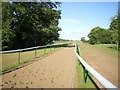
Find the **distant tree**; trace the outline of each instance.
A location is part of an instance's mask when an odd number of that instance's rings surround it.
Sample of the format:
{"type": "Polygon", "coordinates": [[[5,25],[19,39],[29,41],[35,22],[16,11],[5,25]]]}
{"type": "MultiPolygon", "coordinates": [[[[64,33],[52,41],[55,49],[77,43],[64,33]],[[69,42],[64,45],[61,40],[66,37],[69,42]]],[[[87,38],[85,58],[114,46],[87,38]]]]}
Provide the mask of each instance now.
{"type": "Polygon", "coordinates": [[[83,37],[82,36],[81,41],[85,41],[85,37],[83,37]]]}
{"type": "Polygon", "coordinates": [[[97,44],[104,43],[102,44],[106,43],[110,43],[109,42],[108,38],[110,34],[109,34],[107,30],[98,26],[98,27],[93,28],[89,34],[88,35],[90,44],[97,44]]]}

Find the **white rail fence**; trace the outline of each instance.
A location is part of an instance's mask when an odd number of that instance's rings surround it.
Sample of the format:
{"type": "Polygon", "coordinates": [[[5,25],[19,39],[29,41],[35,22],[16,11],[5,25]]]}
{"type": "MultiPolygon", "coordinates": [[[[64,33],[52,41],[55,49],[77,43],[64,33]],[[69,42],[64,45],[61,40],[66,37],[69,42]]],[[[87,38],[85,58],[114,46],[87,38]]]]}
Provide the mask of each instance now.
{"type": "MultiPolygon", "coordinates": [[[[50,48],[50,50],[49,53],[51,53],[51,49],[54,48],[54,50],[60,47],[64,47],[72,43],[63,43],[63,44],[45,45],[45,46],[36,46],[36,47],[25,48],[25,49],[10,50],[10,51],[0,51],[0,54],[5,54],[5,53],[14,53],[14,52],[19,54],[17,54],[17,59],[16,59],[17,61],[14,62],[18,62],[16,64],[20,64],[23,63],[25,60],[23,60],[21,59],[21,53],[22,53],[22,51],[33,50],[34,52],[32,57],[37,58],[37,50],[43,48],[43,55],[45,55],[47,51],[46,51],[46,48],[50,48]]],[[[6,66],[0,67],[0,72],[1,72],[1,68],[3,68],[3,71],[4,71],[4,68],[9,67],[10,65],[13,65],[13,63],[10,63],[9,65],[5,65],[6,66]]],[[[30,58],[31,61],[33,58],[30,58]]],[[[2,60],[3,62],[4,60],[2,60]]],[[[39,53],[38,54],[39,54],[39,53]]],[[[15,64],[15,63],[14,63],[15,64]]],[[[5,69],[6,70],[6,69],[5,69]]],[[[8,70],[8,69],[7,70],[8,70]]]]}
{"type": "Polygon", "coordinates": [[[7,53],[18,52],[27,50],[31,50],[41,48],[51,47],[58,46],[67,45],[71,43],[65,43],[63,44],[57,44],[51,45],[39,46],[27,48],[14,50],[4,51],[0,51],[0,55],[2,53],[7,53]]]}
{"type": "Polygon", "coordinates": [[[77,47],[78,49],[77,45],[75,45],[75,49],[74,50],[77,57],[80,62],[85,68],[86,69],[91,73],[102,86],[106,88],[118,88],[114,85],[100,74],[88,64],[80,57],[77,51],[78,50],[77,47]]]}

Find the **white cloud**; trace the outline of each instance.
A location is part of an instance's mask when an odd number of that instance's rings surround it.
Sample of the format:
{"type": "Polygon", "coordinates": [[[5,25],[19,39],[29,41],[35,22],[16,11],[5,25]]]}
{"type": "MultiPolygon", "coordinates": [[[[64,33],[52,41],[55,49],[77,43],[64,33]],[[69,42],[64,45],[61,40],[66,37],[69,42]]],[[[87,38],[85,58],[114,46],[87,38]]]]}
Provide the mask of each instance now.
{"type": "Polygon", "coordinates": [[[80,21],[75,19],[62,19],[64,20],[60,20],[60,22],[69,23],[73,24],[77,24],[81,22],[80,21]]]}

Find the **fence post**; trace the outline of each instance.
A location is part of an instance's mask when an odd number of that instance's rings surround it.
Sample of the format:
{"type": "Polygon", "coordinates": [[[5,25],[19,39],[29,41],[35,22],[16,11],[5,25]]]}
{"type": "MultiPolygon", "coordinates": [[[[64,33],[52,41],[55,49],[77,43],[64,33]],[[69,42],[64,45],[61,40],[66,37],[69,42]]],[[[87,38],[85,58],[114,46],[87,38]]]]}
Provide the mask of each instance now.
{"type": "Polygon", "coordinates": [[[36,59],[36,54],[37,48],[36,48],[34,54],[36,59]]]}
{"type": "Polygon", "coordinates": [[[54,45],[54,49],[55,51],[55,47],[54,45]]]}
{"type": "MultiPolygon", "coordinates": [[[[78,45],[76,43],[76,49],[78,50],[76,50],[78,54],[79,55],[80,55],[78,45]]],[[[81,64],[78,58],[79,66],[81,64]]]]}
{"type": "Polygon", "coordinates": [[[51,45],[50,47],[50,53],[51,51],[51,45]]]}
{"type": "Polygon", "coordinates": [[[46,46],[44,49],[44,56],[46,53],[46,46]]]}
{"type": "Polygon", "coordinates": [[[18,64],[20,64],[20,52],[22,51],[19,51],[18,54],[18,64]]]}
{"type": "Polygon", "coordinates": [[[84,82],[85,84],[87,80],[87,76],[88,72],[83,65],[83,74],[84,78],[84,82]]]}

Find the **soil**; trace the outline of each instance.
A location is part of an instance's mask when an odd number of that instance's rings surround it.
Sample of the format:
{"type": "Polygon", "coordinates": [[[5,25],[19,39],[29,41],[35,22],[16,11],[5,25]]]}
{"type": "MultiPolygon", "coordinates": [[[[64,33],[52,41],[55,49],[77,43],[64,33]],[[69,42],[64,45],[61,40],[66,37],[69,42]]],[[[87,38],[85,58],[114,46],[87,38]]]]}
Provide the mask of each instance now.
{"type": "Polygon", "coordinates": [[[50,55],[44,58],[39,60],[39,57],[38,60],[28,65],[11,72],[7,73],[2,75],[2,85],[0,85],[4,88],[75,88],[77,87],[77,83],[76,66],[76,61],[77,59],[74,52],[74,47],[65,47],[50,55]]]}
{"type": "MultiPolygon", "coordinates": [[[[116,52],[109,52],[104,50],[106,49],[98,47],[94,47],[85,43],[81,43],[83,42],[79,43],[80,50],[85,61],[98,72],[108,80],[112,83],[118,87],[118,53],[116,52]]],[[[97,85],[101,87],[103,86],[100,86],[100,84],[97,85]]]]}

